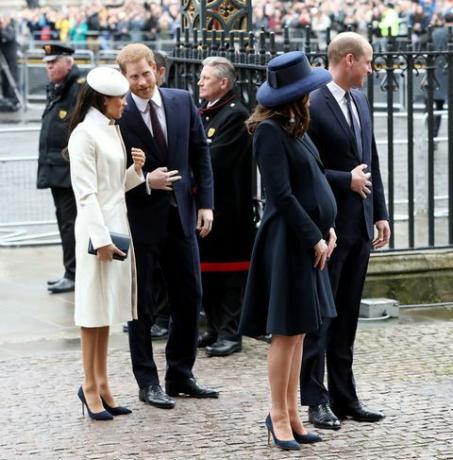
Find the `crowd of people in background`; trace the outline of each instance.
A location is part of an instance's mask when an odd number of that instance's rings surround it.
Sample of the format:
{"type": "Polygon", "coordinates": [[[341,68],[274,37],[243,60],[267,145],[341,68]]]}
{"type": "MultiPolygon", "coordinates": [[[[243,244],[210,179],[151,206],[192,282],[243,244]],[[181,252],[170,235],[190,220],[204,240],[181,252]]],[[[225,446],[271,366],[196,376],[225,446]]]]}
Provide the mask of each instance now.
{"type": "MultiPolygon", "coordinates": [[[[91,39],[96,39],[102,49],[114,48],[115,42],[135,41],[151,41],[157,38],[173,38],[177,28],[181,26],[180,0],[123,0],[114,3],[98,0],[90,2],[82,2],[80,7],[71,7],[61,6],[58,10],[47,6],[28,8],[14,13],[18,39],[21,44],[26,45],[30,40],[71,42],[77,47],[84,48],[91,39]]],[[[407,33],[408,27],[412,28],[415,41],[421,40],[429,25],[442,26],[442,18],[447,10],[453,8],[453,0],[402,0],[394,3],[390,0],[325,0],[284,1],[262,0],[254,0],[252,4],[253,12],[253,28],[258,31],[262,28],[279,33],[285,27],[289,27],[293,36],[303,36],[306,26],[310,26],[313,36],[323,44],[328,28],[335,34],[349,29],[365,35],[371,23],[376,37],[398,36],[407,33]]]]}
{"type": "Polygon", "coordinates": [[[180,13],[180,4],[178,0],[166,0],[162,2],[155,2],[131,0],[126,0],[118,4],[109,4],[98,0],[89,3],[85,3],[78,7],[63,7],[56,9],[50,7],[28,8],[17,13],[18,37],[19,41],[25,44],[31,39],[39,41],[46,41],[53,40],[63,42],[72,42],[74,46],[82,48],[92,39],[97,39],[102,49],[112,48],[115,42],[136,41],[154,41],[158,36],[164,38],[172,38],[177,28],[181,26],[180,13]]]}

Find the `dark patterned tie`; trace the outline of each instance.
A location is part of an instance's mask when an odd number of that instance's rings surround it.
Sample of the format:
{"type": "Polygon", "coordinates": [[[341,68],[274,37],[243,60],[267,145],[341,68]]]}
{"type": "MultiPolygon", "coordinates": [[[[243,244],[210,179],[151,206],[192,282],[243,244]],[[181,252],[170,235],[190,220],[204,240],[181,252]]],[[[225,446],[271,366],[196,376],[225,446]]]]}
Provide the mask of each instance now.
{"type": "Polygon", "coordinates": [[[150,118],[153,132],[153,136],[160,158],[165,162],[167,158],[168,149],[165,137],[163,133],[161,125],[158,119],[157,114],[153,103],[150,99],[149,104],[150,118]]]}
{"type": "Polygon", "coordinates": [[[356,118],[353,114],[351,102],[352,97],[349,91],[346,91],[345,96],[349,116],[350,126],[353,132],[356,142],[357,149],[360,159],[364,158],[363,157],[362,152],[362,148],[361,131],[358,122],[356,118]]]}

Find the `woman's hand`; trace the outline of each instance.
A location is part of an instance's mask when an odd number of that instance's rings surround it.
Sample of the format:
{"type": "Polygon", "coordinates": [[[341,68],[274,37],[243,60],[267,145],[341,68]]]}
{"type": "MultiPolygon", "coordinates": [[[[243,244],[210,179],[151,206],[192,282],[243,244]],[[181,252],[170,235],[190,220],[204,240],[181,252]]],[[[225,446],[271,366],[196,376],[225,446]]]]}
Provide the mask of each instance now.
{"type": "Polygon", "coordinates": [[[145,153],[140,149],[132,147],[131,149],[131,153],[134,165],[135,170],[137,174],[137,175],[141,175],[143,164],[144,166],[145,160],[145,153]]]}
{"type": "Polygon", "coordinates": [[[315,254],[314,268],[318,268],[321,270],[323,270],[325,266],[327,259],[328,250],[328,246],[325,240],[323,239],[322,239],[313,247],[315,254]]]}
{"type": "Polygon", "coordinates": [[[112,261],[114,253],[124,257],[127,255],[124,253],[113,244],[109,244],[111,245],[104,246],[97,249],[97,255],[98,259],[102,262],[107,262],[112,261]]]}
{"type": "Polygon", "coordinates": [[[336,243],[337,239],[336,233],[333,227],[329,229],[329,233],[327,238],[328,250],[327,256],[327,260],[329,260],[333,252],[337,245],[336,243]]]}

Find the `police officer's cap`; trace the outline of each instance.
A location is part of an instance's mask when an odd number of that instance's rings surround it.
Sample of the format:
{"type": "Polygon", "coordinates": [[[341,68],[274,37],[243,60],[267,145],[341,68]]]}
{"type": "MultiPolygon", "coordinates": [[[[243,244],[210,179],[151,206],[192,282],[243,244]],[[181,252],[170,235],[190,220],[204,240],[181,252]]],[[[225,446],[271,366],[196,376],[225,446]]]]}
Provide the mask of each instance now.
{"type": "Polygon", "coordinates": [[[73,56],[75,49],[62,45],[58,44],[46,44],[42,47],[45,54],[42,61],[48,62],[64,56],[73,56]]]}
{"type": "Polygon", "coordinates": [[[105,66],[101,66],[93,69],[87,74],[87,84],[93,89],[99,93],[106,96],[123,96],[129,91],[129,84],[127,79],[117,70],[111,67],[105,66]]]}

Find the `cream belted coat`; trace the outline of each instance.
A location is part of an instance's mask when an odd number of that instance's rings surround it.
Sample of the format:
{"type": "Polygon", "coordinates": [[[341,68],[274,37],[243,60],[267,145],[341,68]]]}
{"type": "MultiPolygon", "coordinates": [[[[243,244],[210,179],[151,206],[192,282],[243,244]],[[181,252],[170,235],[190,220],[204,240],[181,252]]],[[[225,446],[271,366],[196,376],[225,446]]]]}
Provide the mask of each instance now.
{"type": "Polygon", "coordinates": [[[70,159],[71,179],[77,205],[77,217],[75,225],[76,251],[75,316],[75,325],[86,327],[100,327],[137,318],[137,296],[135,260],[132,243],[126,260],[122,261],[101,262],[97,257],[88,253],[89,238],[95,249],[111,244],[110,231],[130,235],[125,198],[126,191],[144,182],[144,177],[137,175],[133,165],[126,170],[126,152],[118,126],[111,123],[109,119],[96,109],[91,108],[83,121],[75,128],[70,137],[68,147],[70,159]]]}

